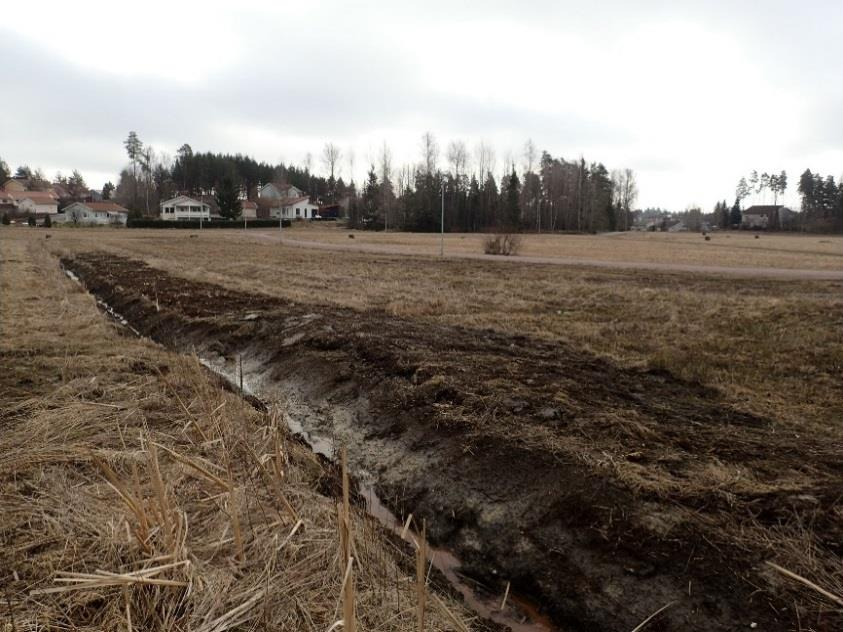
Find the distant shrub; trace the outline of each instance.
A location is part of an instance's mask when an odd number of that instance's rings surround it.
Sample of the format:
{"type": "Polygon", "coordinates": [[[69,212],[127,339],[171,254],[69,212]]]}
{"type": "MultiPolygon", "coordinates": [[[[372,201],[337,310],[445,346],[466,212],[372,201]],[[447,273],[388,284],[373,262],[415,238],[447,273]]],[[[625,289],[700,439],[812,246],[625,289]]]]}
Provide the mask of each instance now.
{"type": "Polygon", "coordinates": [[[47,228],[53,227],[52,226],[52,221],[49,215],[46,215],[44,219],[43,226],[47,228]]]}
{"type": "Polygon", "coordinates": [[[11,221],[8,215],[7,214],[3,214],[2,219],[2,225],[10,225],[11,221]]]}
{"type": "Polygon", "coordinates": [[[520,235],[509,233],[502,233],[485,236],[483,244],[485,254],[510,256],[511,255],[516,255],[520,249],[521,243],[521,239],[520,235]]]}
{"type": "Polygon", "coordinates": [[[27,222],[28,226],[33,227],[37,226],[36,225],[36,220],[34,216],[30,215],[29,217],[28,215],[27,222]]]}

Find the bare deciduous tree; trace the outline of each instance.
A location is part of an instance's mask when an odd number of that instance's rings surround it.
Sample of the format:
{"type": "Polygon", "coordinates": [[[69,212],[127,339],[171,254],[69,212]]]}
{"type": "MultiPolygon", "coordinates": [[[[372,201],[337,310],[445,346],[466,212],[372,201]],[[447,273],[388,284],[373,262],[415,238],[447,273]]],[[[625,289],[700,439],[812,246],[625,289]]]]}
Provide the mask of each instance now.
{"type": "Polygon", "coordinates": [[[466,172],[467,152],[465,143],[461,140],[451,141],[448,147],[447,156],[449,162],[451,166],[451,170],[455,178],[458,179],[466,172]]]}
{"type": "Polygon", "coordinates": [[[496,162],[494,149],[483,140],[475,147],[475,160],[477,168],[477,177],[480,182],[484,181],[489,173],[494,171],[496,162]]]}
{"type": "Polygon", "coordinates": [[[525,173],[533,173],[534,167],[536,163],[537,151],[535,145],[531,139],[528,139],[525,143],[524,147],[525,173]]]}
{"type": "Polygon", "coordinates": [[[330,178],[334,180],[336,168],[341,158],[342,154],[341,150],[335,145],[329,142],[324,145],[322,155],[322,160],[330,174],[330,178]]]}
{"type": "Polygon", "coordinates": [[[422,161],[422,168],[426,174],[432,174],[436,171],[439,153],[439,146],[434,134],[428,131],[423,134],[421,139],[422,161]]]}
{"type": "Polygon", "coordinates": [[[619,222],[617,227],[621,230],[628,230],[629,226],[629,214],[637,198],[638,190],[634,171],[628,168],[621,170],[613,170],[611,174],[612,188],[612,198],[613,205],[619,214],[619,222]]]}

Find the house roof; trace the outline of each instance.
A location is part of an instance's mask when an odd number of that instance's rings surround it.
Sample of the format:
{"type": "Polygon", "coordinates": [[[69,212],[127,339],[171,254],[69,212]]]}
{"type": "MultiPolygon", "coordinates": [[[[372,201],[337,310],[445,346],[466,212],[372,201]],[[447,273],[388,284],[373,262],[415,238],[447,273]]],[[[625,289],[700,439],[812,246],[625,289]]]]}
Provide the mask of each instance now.
{"type": "Polygon", "coordinates": [[[117,213],[129,213],[128,209],[112,201],[103,201],[101,202],[91,202],[79,203],[94,211],[101,211],[117,213]]]}
{"type": "Polygon", "coordinates": [[[178,205],[200,205],[209,206],[207,203],[185,195],[179,195],[179,196],[160,202],[161,207],[167,206],[178,205]]]}
{"type": "Polygon", "coordinates": [[[56,203],[56,195],[51,192],[32,191],[14,192],[14,191],[10,194],[18,201],[29,199],[38,204],[43,204],[56,203]]]}
{"type": "Polygon", "coordinates": [[[303,202],[309,201],[309,196],[301,196],[303,197],[291,198],[282,198],[279,200],[285,207],[294,205],[303,202]]]}
{"type": "Polygon", "coordinates": [[[260,188],[262,189],[272,185],[276,190],[281,191],[285,191],[291,188],[299,188],[289,183],[268,182],[260,188]]]}
{"type": "Polygon", "coordinates": [[[241,208],[246,209],[246,208],[255,209],[257,208],[257,203],[253,201],[249,200],[242,200],[241,203],[241,208]]]}

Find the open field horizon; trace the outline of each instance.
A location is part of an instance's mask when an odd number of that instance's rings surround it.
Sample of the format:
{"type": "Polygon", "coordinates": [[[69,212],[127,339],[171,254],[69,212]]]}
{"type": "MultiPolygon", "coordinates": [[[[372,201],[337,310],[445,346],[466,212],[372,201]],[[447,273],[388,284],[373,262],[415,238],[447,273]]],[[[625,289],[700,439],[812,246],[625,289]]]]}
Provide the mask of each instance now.
{"type": "MultiPolygon", "coordinates": [[[[627,231],[622,232],[595,234],[519,233],[521,244],[518,254],[525,257],[560,258],[571,260],[676,264],[680,265],[798,269],[817,269],[843,271],[843,236],[837,235],[759,232],[753,231],[717,231],[709,233],[710,241],[706,241],[701,233],[687,232],[670,233],[658,232],[627,231]]],[[[422,233],[349,230],[339,224],[293,224],[286,234],[291,239],[352,247],[390,247],[393,253],[439,255],[440,233],[422,233]]],[[[444,233],[445,255],[457,254],[482,254],[486,233],[444,233]]],[[[278,231],[261,228],[261,234],[276,235],[278,231]]]]}
{"type": "MultiPolygon", "coordinates": [[[[595,234],[551,234],[521,233],[517,257],[494,257],[483,254],[484,233],[445,233],[444,238],[444,256],[506,261],[510,258],[527,262],[618,268],[651,266],[654,271],[705,272],[752,276],[776,276],[777,269],[783,271],[782,278],[786,278],[788,271],[815,271],[818,279],[843,277],[843,236],[743,231],[721,231],[708,234],[711,239],[707,242],[700,233],[668,233],[628,232],[595,234]]],[[[439,256],[441,235],[434,233],[366,231],[347,229],[343,226],[325,223],[296,223],[282,230],[237,227],[222,232],[226,239],[238,242],[253,240],[283,241],[290,246],[305,246],[388,255],[439,256]]],[[[62,227],[51,229],[57,239],[72,233],[76,238],[96,241],[99,237],[112,238],[115,230],[126,230],[125,240],[146,239],[153,236],[163,241],[184,239],[190,234],[199,235],[199,230],[131,229],[62,227]]],[[[31,230],[19,225],[9,230],[31,230]]]]}

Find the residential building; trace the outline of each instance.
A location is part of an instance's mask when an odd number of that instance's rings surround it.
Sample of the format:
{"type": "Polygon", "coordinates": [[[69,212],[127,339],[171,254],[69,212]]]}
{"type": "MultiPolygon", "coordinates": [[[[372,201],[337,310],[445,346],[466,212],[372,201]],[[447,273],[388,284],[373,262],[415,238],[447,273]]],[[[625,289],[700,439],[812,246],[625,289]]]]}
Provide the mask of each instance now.
{"type": "Polygon", "coordinates": [[[69,205],[60,213],[56,215],[54,221],[58,223],[109,225],[126,225],[129,211],[120,205],[110,201],[103,202],[76,202],[69,205]]]}
{"type": "Polygon", "coordinates": [[[11,192],[7,192],[3,189],[0,189],[0,215],[14,215],[17,210],[17,205],[14,197],[11,192]]]}
{"type": "Polygon", "coordinates": [[[27,190],[26,184],[24,180],[20,178],[12,178],[3,183],[3,189],[8,192],[22,192],[27,190]]]}
{"type": "Polygon", "coordinates": [[[160,202],[160,219],[169,221],[190,220],[202,220],[206,221],[210,220],[211,210],[209,204],[184,195],[181,195],[165,201],[160,202]]]}
{"type": "Polygon", "coordinates": [[[797,213],[791,209],[780,205],[754,205],[741,212],[741,228],[748,229],[760,229],[777,230],[789,227],[795,220],[797,213]]]}
{"type": "Polygon", "coordinates": [[[305,192],[290,184],[267,183],[260,188],[258,194],[259,198],[273,199],[286,198],[290,199],[295,198],[300,198],[306,196],[305,192]]]}
{"type": "Polygon", "coordinates": [[[257,218],[257,212],[258,206],[256,202],[248,200],[241,200],[241,216],[249,219],[253,219],[257,218]]]}
{"type": "Polygon", "coordinates": [[[56,195],[52,192],[30,191],[7,191],[13,196],[17,208],[16,213],[23,215],[33,215],[37,216],[52,215],[58,213],[58,200],[56,195]]]}
{"type": "Polygon", "coordinates": [[[298,219],[305,219],[310,220],[317,216],[319,207],[311,202],[307,196],[303,196],[298,198],[278,198],[280,199],[264,198],[258,200],[259,216],[269,218],[279,219],[280,218],[293,220],[298,219]]]}

